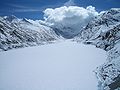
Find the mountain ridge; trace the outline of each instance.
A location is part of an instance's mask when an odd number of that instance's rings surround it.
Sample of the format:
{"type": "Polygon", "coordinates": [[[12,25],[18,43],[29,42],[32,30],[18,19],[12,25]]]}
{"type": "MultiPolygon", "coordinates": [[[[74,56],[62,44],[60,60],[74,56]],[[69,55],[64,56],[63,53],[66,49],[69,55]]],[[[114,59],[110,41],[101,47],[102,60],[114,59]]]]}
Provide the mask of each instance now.
{"type": "Polygon", "coordinates": [[[90,22],[84,29],[84,30],[75,37],[74,40],[78,42],[83,42],[85,44],[89,44],[94,45],[98,48],[105,50],[108,56],[106,62],[102,65],[97,67],[95,71],[96,75],[98,79],[99,85],[99,90],[119,90],[120,88],[120,8],[114,8],[105,12],[101,15],[99,16],[95,19],[90,22]]]}
{"type": "Polygon", "coordinates": [[[119,90],[120,88],[120,8],[112,8],[111,10],[105,11],[99,15],[89,22],[86,26],[79,30],[79,33],[76,34],[71,37],[71,32],[72,29],[68,27],[61,27],[68,30],[67,32],[61,32],[55,28],[53,27],[49,27],[49,25],[42,23],[38,20],[36,21],[25,19],[16,19],[16,17],[12,16],[8,18],[9,17],[0,17],[0,49],[4,51],[6,51],[10,49],[24,47],[39,45],[45,44],[46,43],[50,43],[58,40],[62,38],[69,39],[69,38],[76,42],[81,42],[88,45],[93,45],[97,47],[98,48],[105,50],[108,56],[106,62],[102,65],[97,67],[95,71],[96,75],[97,76],[99,85],[98,84],[99,90],[119,90]],[[69,29],[70,29],[71,29],[70,32],[69,29]],[[70,33],[70,37],[69,35],[70,33]]]}
{"type": "Polygon", "coordinates": [[[0,43],[1,41],[0,45],[0,49],[5,51],[10,49],[22,47],[33,46],[42,44],[51,42],[58,39],[58,37],[55,33],[50,27],[44,26],[40,24],[39,23],[38,21],[34,22],[36,21],[30,21],[24,18],[25,19],[19,19],[14,16],[6,16],[4,17],[0,17],[0,43]]]}

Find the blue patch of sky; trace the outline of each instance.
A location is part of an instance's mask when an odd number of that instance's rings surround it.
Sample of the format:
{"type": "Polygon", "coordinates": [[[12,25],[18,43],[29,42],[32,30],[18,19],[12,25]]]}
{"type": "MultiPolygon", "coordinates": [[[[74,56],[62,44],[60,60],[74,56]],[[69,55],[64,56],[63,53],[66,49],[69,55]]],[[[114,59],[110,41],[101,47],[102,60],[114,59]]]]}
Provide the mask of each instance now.
{"type": "Polygon", "coordinates": [[[73,3],[74,1],[75,5],[83,7],[87,7],[87,6],[91,5],[97,8],[95,9],[98,11],[106,10],[112,8],[120,8],[120,0],[0,0],[0,16],[11,15],[15,15],[20,18],[24,18],[25,16],[25,18],[36,19],[42,19],[43,17],[43,10],[45,10],[45,9],[50,7],[53,8],[59,7],[64,5],[65,3],[69,1],[73,3]]]}

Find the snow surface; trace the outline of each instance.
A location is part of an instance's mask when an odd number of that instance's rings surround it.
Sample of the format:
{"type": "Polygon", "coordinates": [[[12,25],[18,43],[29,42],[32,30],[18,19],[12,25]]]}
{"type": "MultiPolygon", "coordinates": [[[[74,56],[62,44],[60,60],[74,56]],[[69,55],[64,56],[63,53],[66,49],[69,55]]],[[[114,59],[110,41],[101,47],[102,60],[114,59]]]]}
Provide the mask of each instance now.
{"type": "Polygon", "coordinates": [[[36,47],[31,47],[22,49],[12,50],[5,52],[1,52],[0,55],[0,90],[97,90],[97,80],[93,71],[96,67],[104,63],[101,62],[105,62],[106,58],[106,54],[104,50],[98,49],[93,46],[89,46],[69,41],[63,41],[58,43],[54,44],[45,45],[36,47]]]}

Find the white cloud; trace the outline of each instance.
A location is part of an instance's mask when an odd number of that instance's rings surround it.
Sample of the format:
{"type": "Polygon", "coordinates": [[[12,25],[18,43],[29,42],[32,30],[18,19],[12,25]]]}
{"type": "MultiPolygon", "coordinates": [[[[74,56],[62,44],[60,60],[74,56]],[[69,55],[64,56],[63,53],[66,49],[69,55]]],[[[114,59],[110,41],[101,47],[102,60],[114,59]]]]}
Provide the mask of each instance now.
{"type": "Polygon", "coordinates": [[[98,13],[95,9],[95,7],[91,6],[86,7],[86,8],[75,6],[62,6],[64,7],[54,8],[56,9],[48,8],[44,11],[44,16],[45,22],[52,24],[53,27],[55,27],[64,32],[67,32],[71,34],[75,34],[79,32],[81,28],[85,26],[88,22],[96,16],[98,15],[98,13]],[[67,28],[69,27],[69,29],[65,29],[67,28]]]}
{"type": "Polygon", "coordinates": [[[42,6],[39,7],[35,6],[37,7],[28,6],[15,4],[6,4],[9,6],[14,8],[13,11],[10,12],[41,12],[47,8],[48,7],[57,7],[59,5],[55,4],[57,5],[47,5],[40,7],[42,6]]]}
{"type": "Polygon", "coordinates": [[[43,11],[43,7],[31,7],[22,5],[12,4],[6,4],[9,6],[14,8],[12,12],[38,12],[43,11]]]}
{"type": "Polygon", "coordinates": [[[43,10],[39,9],[16,9],[13,11],[18,12],[39,12],[43,10]]]}
{"type": "Polygon", "coordinates": [[[63,5],[67,6],[71,6],[75,5],[74,0],[70,0],[68,1],[63,5]]]}

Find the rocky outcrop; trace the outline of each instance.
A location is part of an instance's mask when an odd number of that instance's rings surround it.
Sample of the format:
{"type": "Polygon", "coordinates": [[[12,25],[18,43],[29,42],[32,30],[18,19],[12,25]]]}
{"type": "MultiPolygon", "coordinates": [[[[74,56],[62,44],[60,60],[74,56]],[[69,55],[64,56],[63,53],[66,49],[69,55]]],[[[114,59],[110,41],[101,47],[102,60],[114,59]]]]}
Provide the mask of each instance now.
{"type": "Polygon", "coordinates": [[[39,21],[28,20],[24,18],[25,19],[18,19],[17,17],[13,16],[6,16],[4,17],[0,17],[0,51],[4,50],[5,51],[10,50],[8,49],[18,48],[31,46],[40,45],[45,43],[49,43],[53,41],[58,39],[58,36],[56,34],[51,28],[40,24],[39,21]]]}

